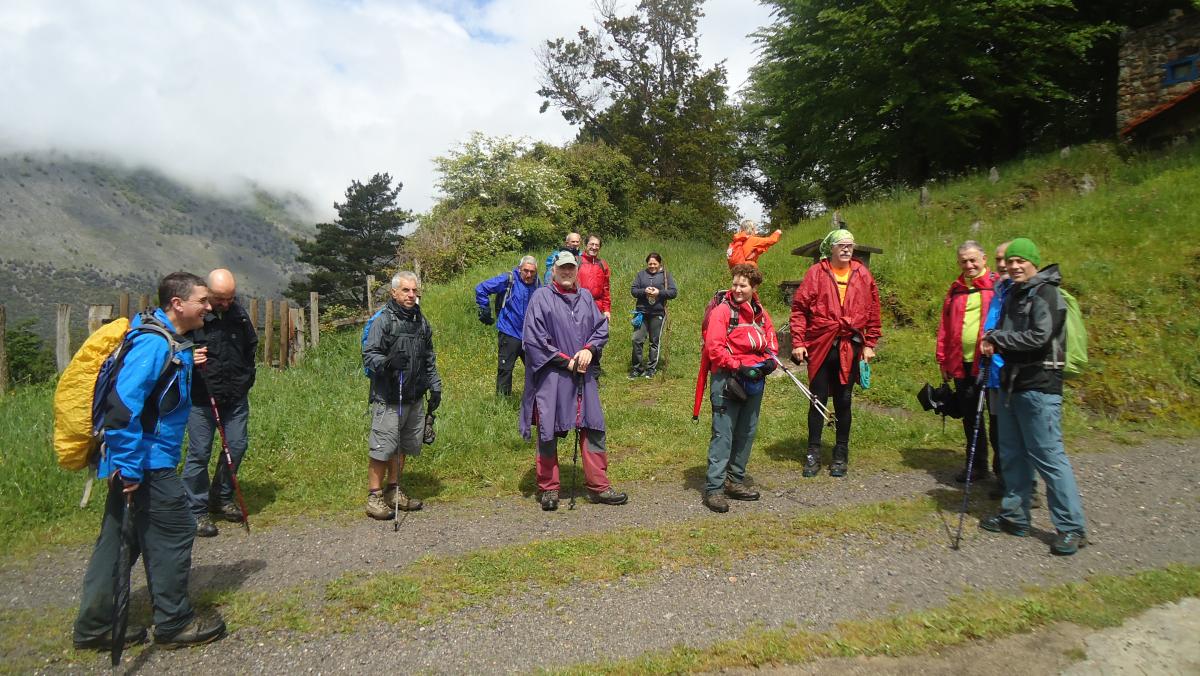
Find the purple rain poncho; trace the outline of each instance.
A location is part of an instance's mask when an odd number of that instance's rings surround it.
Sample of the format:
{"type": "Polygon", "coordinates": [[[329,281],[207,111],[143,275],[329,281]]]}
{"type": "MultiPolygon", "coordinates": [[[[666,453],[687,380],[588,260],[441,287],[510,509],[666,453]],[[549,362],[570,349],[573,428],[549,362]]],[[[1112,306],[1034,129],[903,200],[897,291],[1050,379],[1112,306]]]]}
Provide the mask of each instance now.
{"type": "MultiPolygon", "coordinates": [[[[536,290],[528,303],[522,332],[525,355],[525,384],[520,415],[520,432],[526,440],[531,439],[536,414],[539,441],[549,441],[574,429],[576,425],[576,384],[571,373],[555,365],[555,358],[559,356],[569,359],[586,346],[602,348],[608,340],[608,321],[599,311],[591,295],[586,289],[565,293],[554,283],[536,290]]],[[[605,423],[594,372],[595,361],[583,378],[582,427],[605,431],[605,423]]]]}

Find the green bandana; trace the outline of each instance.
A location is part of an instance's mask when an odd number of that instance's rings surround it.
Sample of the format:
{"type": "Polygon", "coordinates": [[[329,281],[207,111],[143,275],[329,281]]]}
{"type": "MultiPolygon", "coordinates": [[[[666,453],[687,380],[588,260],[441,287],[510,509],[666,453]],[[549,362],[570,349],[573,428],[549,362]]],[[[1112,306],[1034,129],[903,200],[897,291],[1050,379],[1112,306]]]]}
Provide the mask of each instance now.
{"type": "Polygon", "coordinates": [[[831,254],[833,245],[841,241],[846,240],[854,241],[854,237],[852,233],[845,229],[838,229],[829,232],[822,241],[820,245],[820,260],[828,259],[831,254]]]}

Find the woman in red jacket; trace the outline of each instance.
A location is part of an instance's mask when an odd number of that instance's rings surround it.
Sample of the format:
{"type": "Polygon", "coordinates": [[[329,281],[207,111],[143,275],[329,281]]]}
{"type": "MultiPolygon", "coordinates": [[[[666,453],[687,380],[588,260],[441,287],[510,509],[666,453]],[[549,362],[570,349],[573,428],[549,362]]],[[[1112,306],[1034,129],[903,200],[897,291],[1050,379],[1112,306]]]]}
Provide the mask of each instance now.
{"type": "MultiPolygon", "coordinates": [[[[988,270],[986,265],[987,255],[979,243],[969,240],[957,248],[958,263],[962,274],[951,284],[944,300],[937,334],[936,357],[944,381],[954,380],[966,438],[966,454],[970,453],[972,435],[975,431],[977,400],[980,390],[977,381],[980,364],[980,350],[985,323],[998,275],[988,270]]],[[[981,418],[974,463],[968,456],[966,464],[973,467],[971,482],[977,482],[987,477],[988,437],[985,423],[981,418]]],[[[965,467],[955,479],[961,483],[967,481],[967,471],[965,467]]],[[[993,465],[999,476],[998,453],[993,465]]]]}
{"type": "MultiPolygon", "coordinates": [[[[877,285],[867,267],[853,258],[854,237],[847,229],[830,231],[821,244],[821,260],[808,270],[792,301],[790,323],[793,346],[792,358],[797,364],[807,361],[811,391],[823,404],[832,393],[837,421],[830,476],[844,477],[847,471],[853,383],[859,379],[859,359],[869,362],[875,355],[874,349],[881,336],[881,308],[877,285]]],[[[814,476],[820,471],[820,446],[824,419],[810,403],[808,418],[809,440],[803,476],[814,476]]]]}
{"type": "Polygon", "coordinates": [[[727,497],[737,500],[758,500],[759,492],[744,485],[746,467],[755,435],[766,376],[776,367],[772,357],[779,350],[772,320],[758,301],[757,290],[763,278],[756,266],[742,263],[731,270],[731,285],[723,300],[708,311],[704,331],[704,355],[702,361],[707,364],[710,375],[710,400],[712,407],[712,434],[709,447],[704,504],[714,512],[728,512],[727,497]]]}

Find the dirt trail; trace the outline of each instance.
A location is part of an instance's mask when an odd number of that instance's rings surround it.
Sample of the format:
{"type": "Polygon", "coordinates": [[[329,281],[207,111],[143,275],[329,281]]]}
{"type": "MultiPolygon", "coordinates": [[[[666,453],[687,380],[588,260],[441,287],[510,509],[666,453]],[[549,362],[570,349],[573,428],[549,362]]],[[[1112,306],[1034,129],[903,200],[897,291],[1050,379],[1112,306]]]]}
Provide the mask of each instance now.
{"type": "MultiPolygon", "coordinates": [[[[1074,557],[1058,558],[1048,555],[1049,521],[1044,509],[1034,511],[1036,537],[1021,539],[984,533],[975,528],[977,516],[995,507],[985,499],[974,507],[961,551],[950,551],[948,533],[834,537],[800,559],[784,562],[765,556],[748,557],[728,567],[692,568],[600,584],[585,583],[503,599],[424,624],[368,624],[352,633],[318,636],[244,629],[209,647],[171,652],[149,649],[136,656],[136,670],[216,673],[403,670],[447,673],[512,672],[635,655],[676,645],[704,646],[739,636],[748,629],[796,626],[822,630],[836,622],[938,606],[967,588],[1016,593],[1029,584],[1058,584],[1100,573],[1123,573],[1177,563],[1200,564],[1200,523],[1196,518],[1200,495],[1200,457],[1196,442],[1158,441],[1140,446],[1072,458],[1083,493],[1093,545],[1074,557]]],[[[481,548],[636,525],[656,526],[700,519],[721,519],[700,506],[694,478],[629,486],[632,504],[616,509],[583,504],[574,512],[541,513],[531,500],[508,499],[438,507],[410,516],[397,535],[389,525],[362,521],[345,527],[278,529],[246,535],[229,527],[217,539],[196,542],[194,589],[233,585],[246,590],[265,590],[331,579],[348,570],[375,571],[400,567],[427,553],[454,554],[481,548]]],[[[762,502],[735,505],[735,510],[794,514],[816,506],[882,501],[934,493],[948,505],[944,519],[953,527],[957,490],[947,485],[949,475],[916,472],[852,476],[846,481],[800,479],[797,474],[758,477],[767,491],[762,502]]],[[[42,554],[33,563],[0,567],[0,593],[9,608],[71,607],[76,601],[87,548],[42,554]]],[[[1070,661],[1021,665],[1026,673],[1053,673],[1069,665],[1070,661]]],[[[925,657],[917,668],[935,672],[940,657],[925,657]]],[[[99,658],[78,668],[108,670],[99,658]]]]}

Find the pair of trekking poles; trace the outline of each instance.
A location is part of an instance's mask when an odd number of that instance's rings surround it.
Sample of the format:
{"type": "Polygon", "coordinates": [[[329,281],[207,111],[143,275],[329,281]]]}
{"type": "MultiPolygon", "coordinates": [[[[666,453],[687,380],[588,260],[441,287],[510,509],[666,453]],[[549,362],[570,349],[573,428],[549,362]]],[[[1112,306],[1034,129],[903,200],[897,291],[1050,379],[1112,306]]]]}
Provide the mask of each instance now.
{"type": "MultiPolygon", "coordinates": [[[[131,558],[130,543],[133,539],[133,492],[123,494],[124,502],[120,528],[120,543],[114,578],[114,597],[111,630],[112,645],[110,653],[111,665],[115,667],[119,666],[124,648],[124,636],[128,621],[128,611],[131,588],[131,558]]],[[[241,514],[243,527],[249,532],[248,511],[237,478],[223,423],[221,419],[217,403],[210,390],[209,395],[209,403],[220,435],[223,459],[232,484],[241,514]]],[[[120,487],[110,483],[110,490],[120,487]]],[[[204,378],[204,366],[201,366],[201,377],[204,378]]]]}

